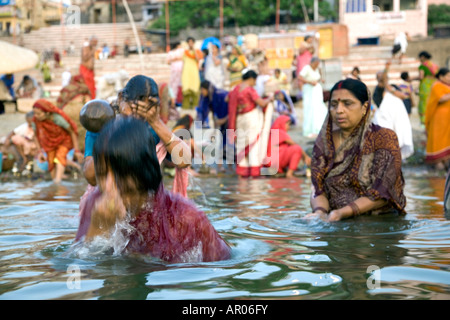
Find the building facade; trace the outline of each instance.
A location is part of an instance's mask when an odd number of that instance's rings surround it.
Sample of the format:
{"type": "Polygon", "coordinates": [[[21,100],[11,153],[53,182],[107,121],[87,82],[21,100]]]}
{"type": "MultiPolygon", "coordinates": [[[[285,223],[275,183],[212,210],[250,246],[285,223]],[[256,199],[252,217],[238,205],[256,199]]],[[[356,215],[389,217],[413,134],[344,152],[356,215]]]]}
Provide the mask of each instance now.
{"type": "MultiPolygon", "coordinates": [[[[428,6],[428,0],[339,0],[339,19],[340,23],[347,25],[349,33],[349,41],[351,45],[358,43],[358,39],[364,38],[377,37],[393,38],[400,32],[408,32],[411,37],[427,37],[428,28],[427,24],[428,6]]],[[[441,1],[439,0],[432,0],[435,2],[441,1]]]]}

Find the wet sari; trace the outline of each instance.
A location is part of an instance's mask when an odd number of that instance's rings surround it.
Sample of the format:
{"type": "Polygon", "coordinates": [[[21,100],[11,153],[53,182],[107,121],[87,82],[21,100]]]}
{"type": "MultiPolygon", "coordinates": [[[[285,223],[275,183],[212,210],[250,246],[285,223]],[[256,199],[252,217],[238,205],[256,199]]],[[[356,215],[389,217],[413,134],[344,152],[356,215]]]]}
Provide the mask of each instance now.
{"type": "Polygon", "coordinates": [[[403,189],[405,184],[401,168],[402,160],[398,139],[394,131],[371,123],[369,108],[365,116],[347,139],[336,150],[332,139],[335,128],[329,113],[314,145],[311,168],[311,175],[313,187],[313,195],[318,196],[323,194],[327,197],[331,210],[339,209],[361,197],[367,197],[373,201],[383,199],[387,201],[386,205],[369,213],[374,214],[389,212],[405,213],[406,199],[403,193],[403,189]]]}
{"type": "Polygon", "coordinates": [[[425,119],[425,115],[428,98],[432,87],[436,80],[435,75],[438,70],[438,66],[430,61],[426,61],[419,66],[419,71],[424,71],[424,76],[419,85],[419,101],[418,110],[421,123],[424,124],[425,119]]]}
{"type": "Polygon", "coordinates": [[[436,81],[431,90],[425,114],[425,126],[427,134],[427,143],[426,148],[425,161],[429,163],[435,163],[450,159],[450,101],[439,103],[440,98],[446,94],[450,94],[450,87],[440,81],[436,81]]]}
{"type": "MultiPolygon", "coordinates": [[[[132,232],[128,235],[129,239],[125,252],[144,254],[171,263],[215,261],[229,259],[231,255],[231,249],[214,228],[208,219],[205,213],[196,208],[194,203],[178,194],[167,191],[161,185],[157,193],[148,197],[147,201],[136,216],[129,222],[132,232]]],[[[87,196],[88,200],[83,207],[83,212],[81,216],[79,227],[75,241],[81,241],[88,231],[90,226],[91,217],[95,202],[102,193],[96,188],[87,196]]]]}

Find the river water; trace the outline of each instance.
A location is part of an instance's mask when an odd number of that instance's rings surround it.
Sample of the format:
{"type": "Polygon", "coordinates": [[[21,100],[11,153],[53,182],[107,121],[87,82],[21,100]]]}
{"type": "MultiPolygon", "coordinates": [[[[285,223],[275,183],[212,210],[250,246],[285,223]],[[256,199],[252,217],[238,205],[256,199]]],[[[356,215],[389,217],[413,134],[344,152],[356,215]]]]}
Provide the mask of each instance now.
{"type": "MultiPolygon", "coordinates": [[[[407,213],[405,217],[391,216],[361,217],[335,223],[301,220],[309,211],[310,180],[305,178],[286,179],[269,177],[262,179],[245,180],[234,177],[191,177],[189,195],[208,216],[213,225],[232,247],[232,256],[230,260],[211,263],[196,263],[168,264],[143,257],[114,255],[105,253],[81,256],[74,253],[73,242],[78,225],[78,202],[87,185],[83,179],[64,181],[59,187],[46,180],[12,180],[0,183],[0,299],[157,299],[168,300],[201,299],[359,299],[363,300],[390,299],[450,299],[450,221],[444,216],[443,199],[445,178],[441,176],[428,176],[420,169],[405,169],[407,213]]],[[[166,187],[171,188],[171,180],[165,180],[166,187]]]]}

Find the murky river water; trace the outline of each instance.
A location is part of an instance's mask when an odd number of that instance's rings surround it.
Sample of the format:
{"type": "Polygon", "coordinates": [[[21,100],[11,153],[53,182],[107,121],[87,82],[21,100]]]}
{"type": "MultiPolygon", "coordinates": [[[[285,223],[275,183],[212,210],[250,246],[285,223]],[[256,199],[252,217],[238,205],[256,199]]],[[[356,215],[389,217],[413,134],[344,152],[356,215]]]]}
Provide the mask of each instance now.
{"type": "MultiPolygon", "coordinates": [[[[113,256],[106,254],[83,257],[72,254],[72,245],[78,225],[78,200],[85,190],[86,184],[83,179],[63,182],[59,187],[48,181],[13,181],[0,183],[0,299],[221,299],[450,299],[450,222],[443,214],[444,177],[426,177],[410,168],[405,174],[408,215],[402,216],[362,217],[332,224],[316,221],[306,221],[301,219],[309,210],[310,181],[305,178],[286,179],[276,178],[241,180],[235,177],[192,178],[189,196],[204,210],[215,227],[233,248],[232,259],[213,263],[187,264],[166,264],[140,257],[113,256]]],[[[167,180],[166,187],[171,188],[171,181],[167,180]]]]}

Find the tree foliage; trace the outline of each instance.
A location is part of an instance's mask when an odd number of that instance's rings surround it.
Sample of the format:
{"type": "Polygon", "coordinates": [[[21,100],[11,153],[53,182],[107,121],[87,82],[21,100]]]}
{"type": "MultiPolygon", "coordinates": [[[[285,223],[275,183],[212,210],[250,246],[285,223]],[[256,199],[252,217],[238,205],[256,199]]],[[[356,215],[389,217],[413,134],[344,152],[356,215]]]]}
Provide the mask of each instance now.
{"type": "MultiPolygon", "coordinates": [[[[219,27],[219,0],[187,0],[185,1],[169,1],[170,30],[172,34],[177,34],[181,29],[190,28],[219,27]]],[[[255,26],[274,25],[276,18],[276,0],[223,0],[224,5],[223,7],[224,27],[241,27],[251,25],[255,26]]],[[[302,23],[306,21],[302,7],[302,0],[280,0],[280,23],[302,23]]],[[[327,19],[335,18],[336,14],[327,1],[319,1],[319,14],[327,19]]],[[[165,29],[165,5],[164,8],[164,13],[155,21],[151,24],[151,28],[165,29]]],[[[309,20],[313,21],[313,6],[314,0],[303,0],[306,8],[309,20]]]]}
{"type": "Polygon", "coordinates": [[[430,26],[442,24],[443,25],[450,25],[450,5],[441,4],[439,5],[434,5],[434,4],[428,6],[428,23],[430,26]]]}

